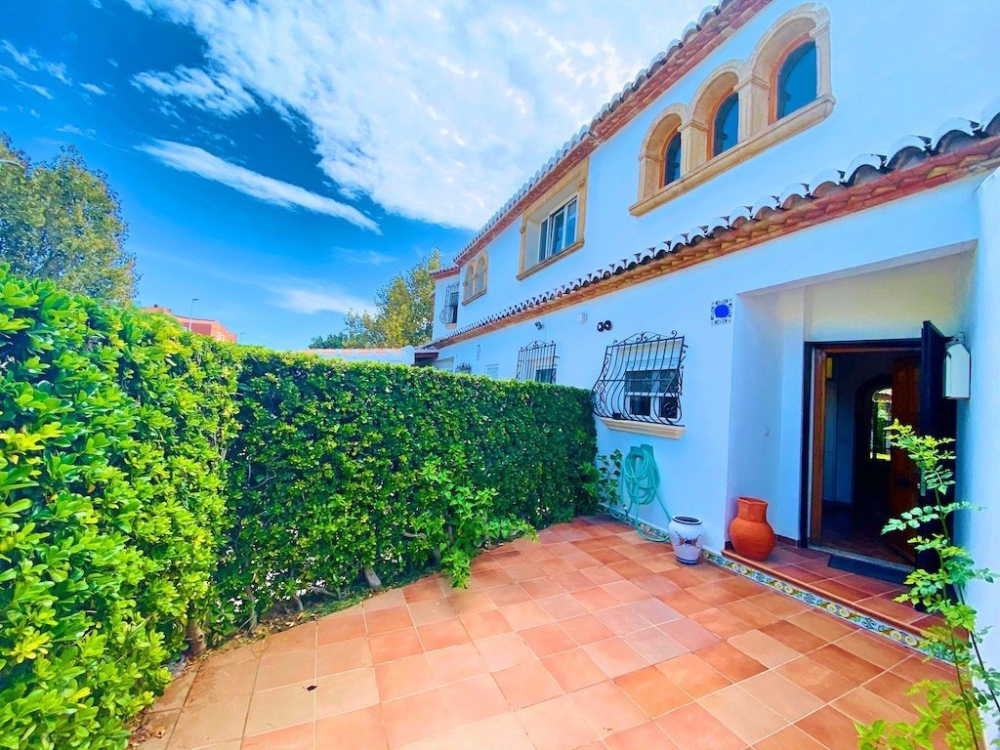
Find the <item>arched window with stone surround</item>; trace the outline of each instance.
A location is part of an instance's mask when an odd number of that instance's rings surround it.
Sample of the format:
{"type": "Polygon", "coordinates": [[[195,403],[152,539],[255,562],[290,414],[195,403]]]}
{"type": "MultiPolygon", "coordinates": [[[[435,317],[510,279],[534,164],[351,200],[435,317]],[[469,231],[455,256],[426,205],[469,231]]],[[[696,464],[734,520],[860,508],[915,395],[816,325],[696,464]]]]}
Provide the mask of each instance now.
{"type": "Polygon", "coordinates": [[[484,251],[472,259],[466,267],[465,274],[463,278],[463,301],[468,302],[485,293],[487,285],[487,278],[488,266],[487,253],[484,251]]]}
{"type": "Polygon", "coordinates": [[[776,118],[780,119],[804,107],[814,101],[817,96],[817,72],[816,43],[810,40],[791,50],[778,70],[775,89],[776,101],[776,118]]]}
{"type": "Polygon", "coordinates": [[[682,144],[681,134],[678,130],[669,140],[665,148],[663,159],[663,174],[662,185],[667,185],[679,179],[681,175],[681,166],[682,144]]]}
{"type": "Polygon", "coordinates": [[[639,195],[641,199],[652,195],[665,186],[678,180],[686,170],[685,159],[685,152],[688,147],[682,127],[689,119],[687,107],[680,104],[674,104],[662,111],[648,129],[640,151],[640,180],[639,195]]]}
{"type": "Polygon", "coordinates": [[[689,129],[689,165],[692,169],[732,148],[743,139],[741,124],[741,99],[743,92],[739,89],[741,65],[738,61],[731,61],[718,68],[706,78],[696,94],[691,107],[691,123],[689,129]]]}
{"type": "Polygon", "coordinates": [[[739,102],[738,95],[734,92],[723,99],[715,113],[712,130],[712,156],[717,156],[735,146],[739,137],[739,102]]]}

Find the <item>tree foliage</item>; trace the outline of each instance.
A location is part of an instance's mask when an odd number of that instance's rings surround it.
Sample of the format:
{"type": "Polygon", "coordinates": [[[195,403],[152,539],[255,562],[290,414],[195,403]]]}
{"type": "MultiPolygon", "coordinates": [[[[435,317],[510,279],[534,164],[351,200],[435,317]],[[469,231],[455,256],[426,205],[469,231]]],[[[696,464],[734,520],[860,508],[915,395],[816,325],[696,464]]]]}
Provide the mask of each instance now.
{"type": "Polygon", "coordinates": [[[434,298],[434,281],[429,274],[441,267],[441,252],[435,249],[431,254],[403,273],[398,274],[375,294],[375,314],[364,313],[360,314],[349,313],[346,317],[343,331],[337,333],[315,337],[309,344],[309,348],[353,348],[417,346],[430,340],[432,333],[434,298]]]}
{"type": "Polygon", "coordinates": [[[66,289],[100,300],[123,303],[131,301],[135,294],[136,277],[133,256],[123,248],[127,228],[122,219],[118,201],[102,174],[89,170],[78,152],[70,147],[51,163],[32,165],[23,154],[13,151],[8,138],[0,133],[0,160],[17,163],[0,163],[0,261],[9,264],[11,271],[22,275],[53,280],[66,289]]]}

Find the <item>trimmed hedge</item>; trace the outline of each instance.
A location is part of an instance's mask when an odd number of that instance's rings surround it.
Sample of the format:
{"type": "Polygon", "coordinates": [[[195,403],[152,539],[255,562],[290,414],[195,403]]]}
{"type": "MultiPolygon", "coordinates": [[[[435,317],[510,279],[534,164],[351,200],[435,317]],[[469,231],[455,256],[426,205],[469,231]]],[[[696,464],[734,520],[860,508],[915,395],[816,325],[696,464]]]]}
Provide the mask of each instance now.
{"type": "Polygon", "coordinates": [[[184,332],[168,318],[101,306],[46,283],[13,278],[0,265],[0,748],[121,748],[127,743],[125,720],[147,705],[170,679],[165,664],[182,650],[188,618],[208,605],[224,508],[225,450],[235,428],[236,350],[184,332]]]}
{"type": "Polygon", "coordinates": [[[0,748],[124,748],[128,721],[170,681],[166,665],[181,655],[189,623],[207,623],[218,636],[314,586],[330,591],[355,586],[366,567],[388,583],[424,570],[435,560],[435,543],[452,525],[472,537],[454,552],[467,557],[470,547],[527,521],[538,527],[594,509],[579,469],[597,452],[589,393],[575,389],[457,376],[427,369],[335,362],[219,343],[187,332],[166,316],[103,307],[42,282],[14,278],[0,265],[0,748]]]}
{"type": "Polygon", "coordinates": [[[220,584],[242,615],[250,605],[259,612],[318,583],[330,591],[354,584],[364,566],[371,567],[383,581],[392,581],[429,565],[430,551],[414,540],[422,513],[445,517],[448,498],[427,491],[429,479],[424,470],[429,462],[440,463],[459,486],[493,491],[491,517],[523,519],[537,528],[593,509],[593,498],[583,488],[580,466],[593,460],[596,449],[590,393],[579,389],[455,375],[430,369],[321,360],[313,355],[289,355],[256,351],[246,357],[241,378],[241,431],[230,452],[231,534],[220,572],[220,584]]]}

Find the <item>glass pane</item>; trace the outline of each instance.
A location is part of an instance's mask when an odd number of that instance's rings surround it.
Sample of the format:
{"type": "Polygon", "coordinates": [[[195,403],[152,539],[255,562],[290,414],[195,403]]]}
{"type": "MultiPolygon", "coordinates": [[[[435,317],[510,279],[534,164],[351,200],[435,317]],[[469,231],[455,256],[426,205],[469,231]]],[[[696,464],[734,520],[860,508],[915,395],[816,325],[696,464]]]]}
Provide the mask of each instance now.
{"type": "Polygon", "coordinates": [[[565,246],[571,246],[576,240],[577,206],[577,200],[575,197],[566,207],[565,211],[566,215],[565,246]]]}
{"type": "Polygon", "coordinates": [[[670,184],[680,177],[681,141],[680,133],[676,133],[670,141],[665,152],[664,163],[664,185],[670,184]]]}
{"type": "Polygon", "coordinates": [[[792,113],[813,101],[817,95],[817,63],[815,42],[807,42],[792,52],[783,64],[778,77],[777,117],[780,118],[792,113]]]}
{"type": "Polygon", "coordinates": [[[630,414],[637,416],[650,416],[651,406],[651,397],[647,396],[628,396],[628,410],[630,414]]]}
{"type": "Polygon", "coordinates": [[[738,95],[733,93],[724,100],[717,111],[714,124],[714,132],[713,155],[718,155],[733,147],[737,143],[739,122],[738,121],[738,95]]]}
{"type": "Polygon", "coordinates": [[[535,381],[541,383],[555,383],[555,368],[548,367],[550,368],[540,368],[536,369],[535,377],[535,381]]]}
{"type": "Polygon", "coordinates": [[[552,215],[551,219],[553,228],[552,231],[552,254],[556,254],[565,247],[565,210],[562,209],[552,215]]]}
{"type": "Polygon", "coordinates": [[[539,237],[538,260],[540,262],[546,259],[547,255],[547,249],[549,225],[549,220],[546,219],[541,222],[539,237]]]}

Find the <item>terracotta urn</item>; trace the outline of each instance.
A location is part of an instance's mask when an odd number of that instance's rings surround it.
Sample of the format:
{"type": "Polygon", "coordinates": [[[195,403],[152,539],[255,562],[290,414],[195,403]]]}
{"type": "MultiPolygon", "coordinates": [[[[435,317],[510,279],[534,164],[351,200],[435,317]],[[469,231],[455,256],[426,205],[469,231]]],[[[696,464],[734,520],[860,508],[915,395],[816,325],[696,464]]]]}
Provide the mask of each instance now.
{"type": "Polygon", "coordinates": [[[737,497],[737,515],[730,525],[729,530],[732,543],[737,553],[752,560],[763,561],[770,555],[775,543],[775,534],[766,517],[768,504],[765,500],[749,497],[737,497]]]}

